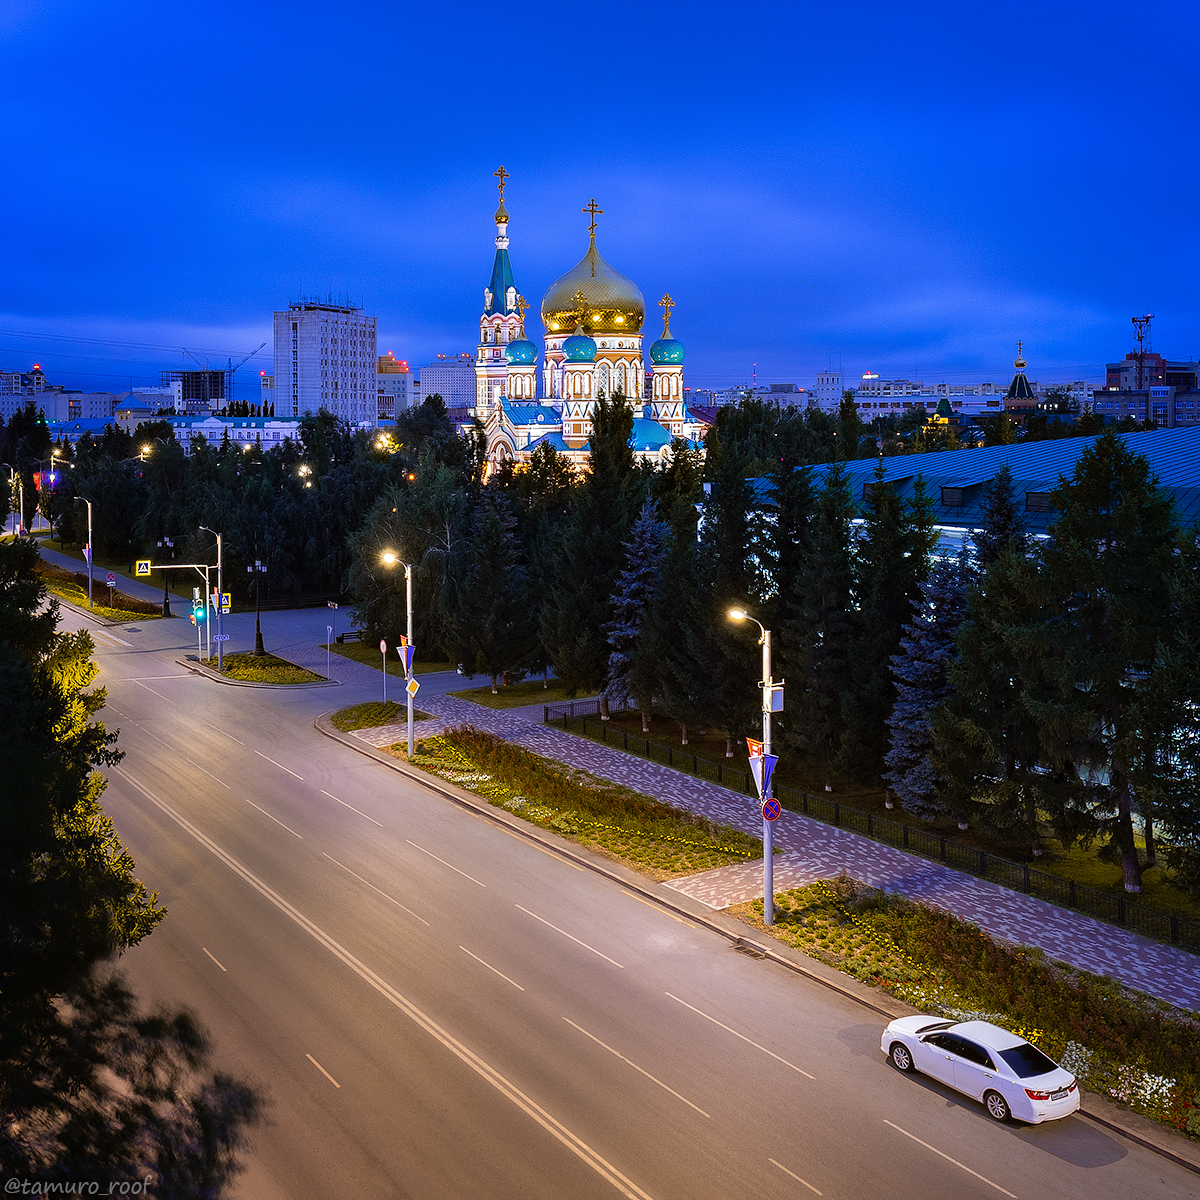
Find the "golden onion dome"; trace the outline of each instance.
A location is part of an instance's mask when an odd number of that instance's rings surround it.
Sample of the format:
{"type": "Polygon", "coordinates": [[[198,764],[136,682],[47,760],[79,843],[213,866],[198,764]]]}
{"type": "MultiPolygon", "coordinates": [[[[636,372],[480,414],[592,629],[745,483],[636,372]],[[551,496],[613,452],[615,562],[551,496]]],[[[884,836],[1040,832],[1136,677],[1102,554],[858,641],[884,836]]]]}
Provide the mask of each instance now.
{"type": "Polygon", "coordinates": [[[577,265],[551,285],[541,303],[541,314],[544,327],[548,334],[572,332],[579,323],[587,335],[606,334],[637,334],[641,330],[645,314],[644,298],[636,284],[610,266],[598,253],[593,234],[587,254],[577,265]]]}

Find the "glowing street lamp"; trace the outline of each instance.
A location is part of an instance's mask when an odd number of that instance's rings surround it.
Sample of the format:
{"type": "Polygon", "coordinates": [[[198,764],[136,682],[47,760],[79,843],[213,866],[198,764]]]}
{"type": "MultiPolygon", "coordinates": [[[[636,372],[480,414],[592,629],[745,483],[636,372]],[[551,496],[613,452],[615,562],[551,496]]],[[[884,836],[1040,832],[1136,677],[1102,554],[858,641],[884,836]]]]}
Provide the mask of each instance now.
{"type": "Polygon", "coordinates": [[[407,749],[410,760],[414,753],[414,706],[413,669],[415,665],[415,653],[413,643],[412,565],[402,561],[393,550],[384,550],[381,555],[381,562],[389,568],[398,564],[404,567],[406,587],[406,608],[407,640],[406,663],[407,726],[407,749]]]}
{"type": "Polygon", "coordinates": [[[750,620],[760,628],[759,645],[763,646],[762,665],[762,751],[764,758],[762,779],[764,871],[764,924],[774,925],[773,880],[773,818],[767,815],[769,806],[774,806],[774,813],[778,816],[778,804],[771,799],[771,777],[766,768],[771,749],[771,712],[782,710],[782,684],[773,683],[771,673],[771,632],[743,608],[737,607],[728,610],[729,618],[738,622],[750,620]]]}

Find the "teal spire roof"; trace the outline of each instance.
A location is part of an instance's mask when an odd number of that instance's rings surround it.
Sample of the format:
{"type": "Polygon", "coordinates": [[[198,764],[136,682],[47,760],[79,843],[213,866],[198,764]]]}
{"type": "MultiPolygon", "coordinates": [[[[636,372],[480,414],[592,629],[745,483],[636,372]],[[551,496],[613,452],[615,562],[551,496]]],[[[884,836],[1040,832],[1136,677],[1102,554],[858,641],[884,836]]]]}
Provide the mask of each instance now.
{"type": "Polygon", "coordinates": [[[652,363],[658,365],[677,365],[684,363],[685,353],[684,345],[676,339],[669,337],[664,337],[653,343],[648,354],[652,363]]]}
{"type": "Polygon", "coordinates": [[[581,324],[576,327],[575,333],[563,342],[562,349],[566,362],[581,363],[594,362],[597,354],[597,348],[595,340],[585,335],[581,324]]]}
{"type": "Polygon", "coordinates": [[[517,293],[507,247],[497,247],[484,310],[485,315],[502,315],[517,311],[516,298],[517,293]],[[508,301],[510,287],[512,291],[512,303],[508,301]]]}
{"type": "Polygon", "coordinates": [[[509,343],[506,352],[506,361],[512,365],[528,365],[536,363],[538,351],[536,345],[531,341],[523,337],[522,338],[509,343]]]}

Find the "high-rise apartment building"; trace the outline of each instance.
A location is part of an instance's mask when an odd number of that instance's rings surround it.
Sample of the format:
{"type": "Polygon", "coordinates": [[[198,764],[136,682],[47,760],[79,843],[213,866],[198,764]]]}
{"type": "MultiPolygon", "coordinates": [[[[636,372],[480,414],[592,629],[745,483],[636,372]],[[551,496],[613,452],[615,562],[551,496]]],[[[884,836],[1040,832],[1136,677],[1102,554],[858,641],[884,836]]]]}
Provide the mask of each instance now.
{"type": "Polygon", "coordinates": [[[440,395],[449,409],[461,409],[474,408],[477,397],[477,383],[474,356],[464,352],[456,356],[438,355],[434,362],[422,367],[420,371],[420,396],[424,398],[434,394],[440,395]]]}
{"type": "Polygon", "coordinates": [[[376,320],[359,308],[301,299],[274,313],[274,350],[275,410],[277,417],[310,415],[322,408],[354,427],[377,424],[376,354],[376,320]]]}

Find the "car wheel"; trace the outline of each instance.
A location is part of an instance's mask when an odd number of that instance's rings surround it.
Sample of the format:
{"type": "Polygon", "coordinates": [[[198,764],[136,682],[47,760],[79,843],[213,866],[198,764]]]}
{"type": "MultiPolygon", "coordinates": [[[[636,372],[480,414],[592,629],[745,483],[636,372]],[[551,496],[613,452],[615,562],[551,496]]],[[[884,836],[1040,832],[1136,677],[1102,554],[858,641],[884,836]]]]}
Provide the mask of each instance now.
{"type": "Polygon", "coordinates": [[[998,1122],[1007,1122],[1011,1116],[1011,1111],[1007,1101],[998,1092],[990,1091],[984,1095],[984,1101],[988,1114],[998,1122]]]}
{"type": "Polygon", "coordinates": [[[896,1042],[890,1047],[889,1056],[894,1066],[902,1072],[908,1073],[914,1071],[914,1066],[912,1056],[909,1050],[903,1043],[896,1042]]]}

